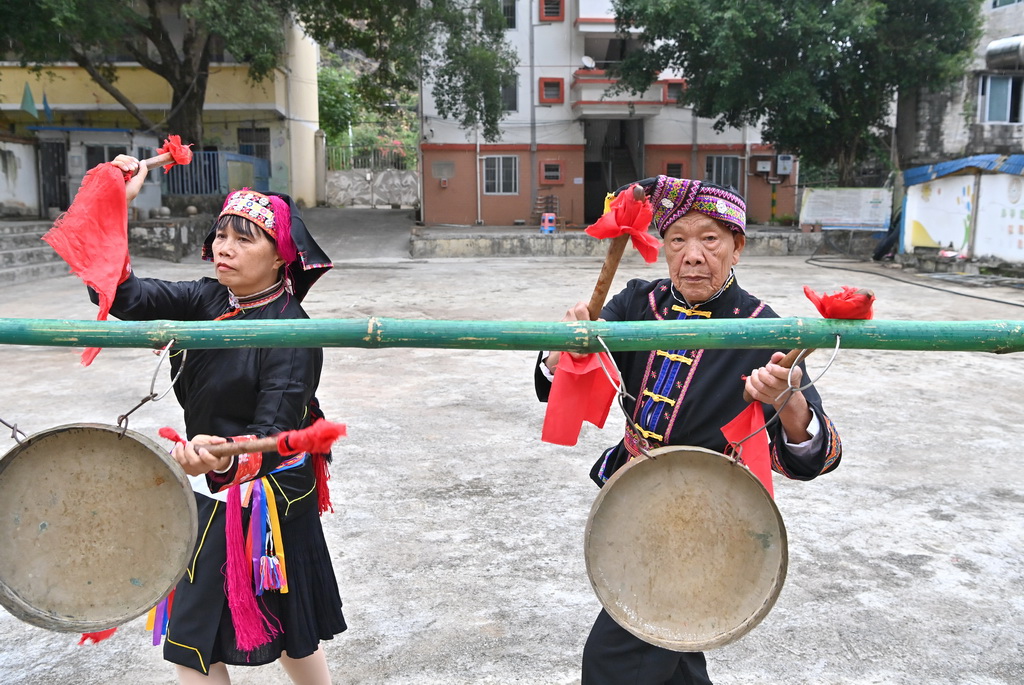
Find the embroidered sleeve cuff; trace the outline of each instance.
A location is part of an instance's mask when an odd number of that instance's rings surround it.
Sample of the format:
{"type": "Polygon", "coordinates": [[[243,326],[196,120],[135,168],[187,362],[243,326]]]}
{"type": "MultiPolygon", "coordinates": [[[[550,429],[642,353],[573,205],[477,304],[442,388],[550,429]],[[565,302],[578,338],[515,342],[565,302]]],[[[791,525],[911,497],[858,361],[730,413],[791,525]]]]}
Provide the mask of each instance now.
{"type": "MultiPolygon", "coordinates": [[[[222,472],[212,471],[206,475],[211,491],[216,492],[224,489],[229,486],[250,481],[257,477],[262,466],[263,452],[237,454],[228,469],[222,472]]],[[[258,437],[253,435],[229,437],[229,442],[235,442],[252,440],[258,437]]]]}

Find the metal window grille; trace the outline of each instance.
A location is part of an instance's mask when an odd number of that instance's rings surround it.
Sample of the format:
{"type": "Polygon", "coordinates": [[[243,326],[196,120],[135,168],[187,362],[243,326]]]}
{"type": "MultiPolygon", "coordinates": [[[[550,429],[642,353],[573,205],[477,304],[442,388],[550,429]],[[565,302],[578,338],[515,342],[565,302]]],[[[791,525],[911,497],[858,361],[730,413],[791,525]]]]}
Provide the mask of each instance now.
{"type": "Polygon", "coordinates": [[[270,128],[238,128],[237,130],[239,153],[270,161],[270,128]]]}
{"type": "Polygon", "coordinates": [[[503,111],[515,112],[518,111],[518,78],[516,78],[512,84],[502,86],[501,93],[503,111]]]}
{"type": "Polygon", "coordinates": [[[741,158],[733,156],[708,156],[706,160],[705,180],[718,185],[736,188],[740,187],[741,158]]]}
{"type": "Polygon", "coordinates": [[[562,0],[544,0],[541,6],[541,19],[544,20],[559,19],[563,16],[562,7],[562,0]]]}
{"type": "Polygon", "coordinates": [[[517,4],[516,0],[502,0],[502,11],[507,23],[507,29],[516,29],[517,27],[516,14],[517,4]]]}
{"type": "Polygon", "coordinates": [[[484,194],[518,194],[518,156],[494,156],[484,158],[484,194]]]}

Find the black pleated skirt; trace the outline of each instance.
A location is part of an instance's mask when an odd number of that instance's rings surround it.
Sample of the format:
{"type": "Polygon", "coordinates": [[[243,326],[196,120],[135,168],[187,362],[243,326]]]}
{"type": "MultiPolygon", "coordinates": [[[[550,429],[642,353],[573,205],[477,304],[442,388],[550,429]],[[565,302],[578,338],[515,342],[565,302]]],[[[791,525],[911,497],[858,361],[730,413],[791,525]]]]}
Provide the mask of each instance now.
{"type": "Polygon", "coordinates": [[[256,600],[270,624],[279,630],[279,634],[267,644],[248,652],[237,650],[232,621],[224,590],[226,557],[225,530],[225,503],[197,494],[199,513],[199,538],[194,562],[176,587],[164,647],[164,659],[206,673],[212,663],[221,662],[231,665],[263,665],[277,660],[284,652],[291,658],[302,658],[314,654],[320,642],[346,630],[339,590],[317,510],[314,506],[303,512],[292,514],[281,523],[288,585],[288,593],[266,592],[256,600]]]}

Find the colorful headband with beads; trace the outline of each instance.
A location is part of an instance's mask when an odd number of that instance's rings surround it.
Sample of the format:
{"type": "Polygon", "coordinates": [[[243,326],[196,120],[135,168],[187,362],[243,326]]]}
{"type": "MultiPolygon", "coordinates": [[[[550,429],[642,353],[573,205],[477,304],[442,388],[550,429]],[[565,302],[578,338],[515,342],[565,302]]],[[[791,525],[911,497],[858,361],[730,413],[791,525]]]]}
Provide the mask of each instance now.
{"type": "Polygon", "coordinates": [[[228,195],[219,216],[232,215],[238,216],[249,220],[256,224],[272,238],[277,239],[277,227],[276,211],[270,197],[258,192],[247,189],[243,189],[232,193],[228,195]]]}
{"type": "Polygon", "coordinates": [[[650,197],[654,212],[653,220],[660,235],[664,236],[666,229],[689,211],[694,210],[724,223],[734,232],[745,233],[746,208],[743,199],[738,195],[723,188],[696,180],[676,178],[662,175],[658,176],[650,197]]]}

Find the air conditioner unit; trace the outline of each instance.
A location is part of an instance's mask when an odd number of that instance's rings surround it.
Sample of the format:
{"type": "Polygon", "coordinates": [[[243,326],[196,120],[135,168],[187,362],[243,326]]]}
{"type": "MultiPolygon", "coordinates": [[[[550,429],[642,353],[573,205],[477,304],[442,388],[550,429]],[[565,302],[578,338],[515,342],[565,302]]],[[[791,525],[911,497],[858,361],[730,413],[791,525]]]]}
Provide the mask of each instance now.
{"type": "Polygon", "coordinates": [[[794,156],[787,154],[779,154],[776,159],[776,175],[783,176],[792,174],[793,170],[794,156]]]}

